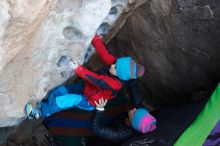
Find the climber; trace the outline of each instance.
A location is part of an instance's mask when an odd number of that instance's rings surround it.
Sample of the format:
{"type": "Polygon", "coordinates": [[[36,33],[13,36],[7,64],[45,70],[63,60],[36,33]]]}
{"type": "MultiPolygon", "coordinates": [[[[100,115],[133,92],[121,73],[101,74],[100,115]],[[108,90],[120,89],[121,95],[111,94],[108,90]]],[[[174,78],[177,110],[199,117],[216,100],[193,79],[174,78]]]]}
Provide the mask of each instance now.
{"type": "Polygon", "coordinates": [[[95,102],[96,106],[96,110],[94,110],[94,111],[91,122],[91,131],[96,135],[99,137],[108,141],[118,142],[122,142],[126,140],[133,135],[138,133],[139,132],[143,134],[149,132],[153,131],[156,127],[156,120],[146,109],[142,108],[134,108],[128,111],[128,114],[118,116],[118,118],[112,122],[112,121],[108,124],[103,124],[104,118],[103,116],[104,108],[107,102],[107,99],[100,98],[98,102],[95,102]]]}
{"type": "MultiPolygon", "coordinates": [[[[40,117],[47,117],[55,113],[69,108],[73,108],[77,107],[81,109],[90,111],[95,109],[95,101],[103,97],[109,100],[115,97],[119,92],[123,88],[127,86],[131,90],[132,98],[136,98],[140,96],[139,93],[137,84],[135,79],[143,75],[144,73],[144,67],[138,64],[130,57],[121,57],[116,59],[113,55],[109,54],[101,38],[96,34],[92,41],[92,44],[98,53],[99,55],[108,66],[102,68],[97,74],[89,70],[75,62],[70,61],[69,66],[74,70],[78,76],[86,80],[85,83],[65,85],[59,86],[53,90],[48,94],[48,98],[39,102],[36,107],[30,103],[26,104],[25,109],[28,118],[33,119],[37,119],[40,117]]],[[[141,100],[133,100],[136,107],[142,107],[142,102],[141,98],[137,98],[141,100]]]]}

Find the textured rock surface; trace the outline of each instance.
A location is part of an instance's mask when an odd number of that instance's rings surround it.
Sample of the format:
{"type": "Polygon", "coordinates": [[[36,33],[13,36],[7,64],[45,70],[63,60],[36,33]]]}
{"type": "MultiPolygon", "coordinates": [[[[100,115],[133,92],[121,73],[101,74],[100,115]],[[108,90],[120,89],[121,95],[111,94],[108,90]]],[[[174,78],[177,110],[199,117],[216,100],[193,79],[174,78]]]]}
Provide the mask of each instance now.
{"type": "Polygon", "coordinates": [[[141,80],[141,86],[145,97],[153,99],[155,105],[160,106],[170,105],[180,103],[207,95],[212,91],[220,80],[220,27],[220,1],[216,0],[210,1],[206,0],[202,1],[196,0],[152,0],[137,9],[127,21],[124,27],[118,32],[116,37],[110,42],[110,48],[115,48],[111,51],[119,56],[126,55],[131,55],[144,65],[146,69],[144,77],[141,80]]]}
{"type": "Polygon", "coordinates": [[[42,122],[42,120],[35,120],[33,123],[33,120],[23,120],[18,126],[10,127],[0,128],[0,137],[1,135],[0,141],[0,145],[3,146],[48,146],[50,145],[46,138],[45,139],[45,135],[48,135],[48,132],[46,128],[41,124],[42,122]]]}
{"type": "MultiPolygon", "coordinates": [[[[11,1],[1,0],[0,4],[0,78],[1,81],[0,86],[0,127],[15,125],[24,119],[24,106],[28,101],[41,99],[51,88],[66,81],[73,73],[68,68],[64,62],[60,62],[60,58],[65,57],[68,59],[76,60],[80,63],[86,62],[94,51],[91,47],[87,50],[91,40],[96,31],[104,37],[106,33],[111,32],[111,37],[105,37],[111,39],[117,31],[121,28],[127,18],[135,8],[148,0],[140,0],[136,1],[130,0],[96,0],[92,1],[88,0],[68,0],[50,1],[46,0],[40,1],[23,0],[17,1],[11,1]],[[119,19],[121,21],[115,21],[119,19]]],[[[4,142],[10,134],[10,132],[19,131],[20,124],[18,127],[9,127],[0,129],[0,143],[4,142]]],[[[14,144],[18,145],[22,143],[21,138],[14,144]]],[[[35,131],[35,129],[33,125],[29,131],[35,131]]],[[[18,136],[13,133],[14,138],[18,136]]],[[[33,132],[32,135],[38,135],[33,132]]]]}
{"type": "Polygon", "coordinates": [[[45,0],[39,1],[27,1],[23,0],[19,1],[3,1],[0,2],[1,12],[2,16],[0,20],[1,27],[0,28],[0,54],[0,60],[1,58],[0,69],[1,72],[0,77],[1,82],[0,85],[0,105],[1,109],[0,116],[0,126],[6,126],[16,124],[24,115],[23,109],[26,102],[33,100],[41,99],[47,92],[50,88],[63,82],[69,77],[69,72],[64,76],[59,75],[65,68],[56,66],[60,57],[64,55],[71,56],[73,60],[77,60],[82,63],[88,46],[96,30],[110,11],[111,5],[111,0],[97,0],[93,1],[87,0],[82,0],[74,1],[70,0],[52,1],[45,0]]]}
{"type": "MultiPolygon", "coordinates": [[[[81,63],[88,60],[93,51],[91,47],[86,51],[95,32],[100,25],[98,32],[103,35],[107,43],[117,32],[117,36],[110,42],[111,51],[118,56],[131,55],[142,64],[144,64],[146,68],[145,76],[141,79],[142,90],[145,97],[152,98],[155,104],[160,106],[183,102],[194,97],[202,96],[211,91],[220,79],[219,71],[220,73],[219,44],[220,40],[219,21],[219,0],[214,0],[210,1],[206,0],[201,1],[197,0],[150,0],[133,13],[133,10],[148,0],[103,0],[97,1],[81,0],[73,1],[69,0],[55,1],[28,1],[20,0],[19,2],[2,0],[0,4],[0,82],[0,126],[6,126],[17,124],[23,117],[23,108],[26,102],[32,99],[41,99],[47,92],[52,87],[65,81],[71,74],[64,65],[59,65],[60,56],[71,56],[73,60],[77,60],[81,63]],[[127,21],[126,18],[131,15],[127,21]]],[[[33,146],[33,141],[40,141],[32,138],[46,132],[39,127],[27,123],[23,123],[16,127],[9,127],[0,129],[0,143],[4,143],[7,139],[11,145],[29,144],[33,146]],[[32,128],[24,131],[28,132],[18,136],[18,135],[26,126],[32,128]]],[[[88,64],[96,70],[102,63],[95,57],[88,64]]]]}

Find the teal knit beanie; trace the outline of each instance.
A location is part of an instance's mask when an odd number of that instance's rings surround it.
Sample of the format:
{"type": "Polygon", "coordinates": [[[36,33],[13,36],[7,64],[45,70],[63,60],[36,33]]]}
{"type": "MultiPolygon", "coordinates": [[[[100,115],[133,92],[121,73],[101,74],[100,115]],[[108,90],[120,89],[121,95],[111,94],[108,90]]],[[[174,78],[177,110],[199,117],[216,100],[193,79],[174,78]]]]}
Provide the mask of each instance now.
{"type": "Polygon", "coordinates": [[[153,131],[156,127],[156,120],[146,109],[140,108],[136,110],[132,119],[131,124],[134,129],[142,133],[150,132],[153,131]]]}
{"type": "Polygon", "coordinates": [[[121,57],[116,60],[116,72],[118,77],[122,80],[136,79],[138,77],[142,76],[144,73],[144,67],[138,64],[130,57],[121,57]]]}

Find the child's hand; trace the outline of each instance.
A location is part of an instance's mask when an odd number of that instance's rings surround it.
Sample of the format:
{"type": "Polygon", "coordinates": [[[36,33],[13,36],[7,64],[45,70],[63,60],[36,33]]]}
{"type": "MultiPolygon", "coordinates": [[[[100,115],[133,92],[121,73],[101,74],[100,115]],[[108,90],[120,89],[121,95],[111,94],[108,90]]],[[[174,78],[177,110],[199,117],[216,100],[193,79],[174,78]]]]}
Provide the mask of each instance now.
{"type": "Polygon", "coordinates": [[[97,110],[104,111],[104,107],[107,103],[107,99],[104,100],[102,97],[100,100],[99,98],[98,104],[95,100],[96,108],[97,110]]]}
{"type": "Polygon", "coordinates": [[[77,61],[72,62],[74,61],[70,61],[69,64],[70,68],[74,69],[74,70],[79,66],[77,62],[77,61]]]}

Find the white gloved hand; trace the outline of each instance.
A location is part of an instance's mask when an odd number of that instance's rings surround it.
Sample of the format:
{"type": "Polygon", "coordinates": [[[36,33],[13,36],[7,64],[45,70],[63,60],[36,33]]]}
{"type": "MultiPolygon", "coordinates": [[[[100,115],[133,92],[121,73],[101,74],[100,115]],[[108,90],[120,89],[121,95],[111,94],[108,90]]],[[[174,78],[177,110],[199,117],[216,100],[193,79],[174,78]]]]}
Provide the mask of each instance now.
{"type": "Polygon", "coordinates": [[[105,99],[101,98],[100,100],[99,98],[98,104],[95,100],[96,108],[96,109],[100,111],[104,111],[105,109],[104,108],[107,103],[107,99],[105,99]]]}

